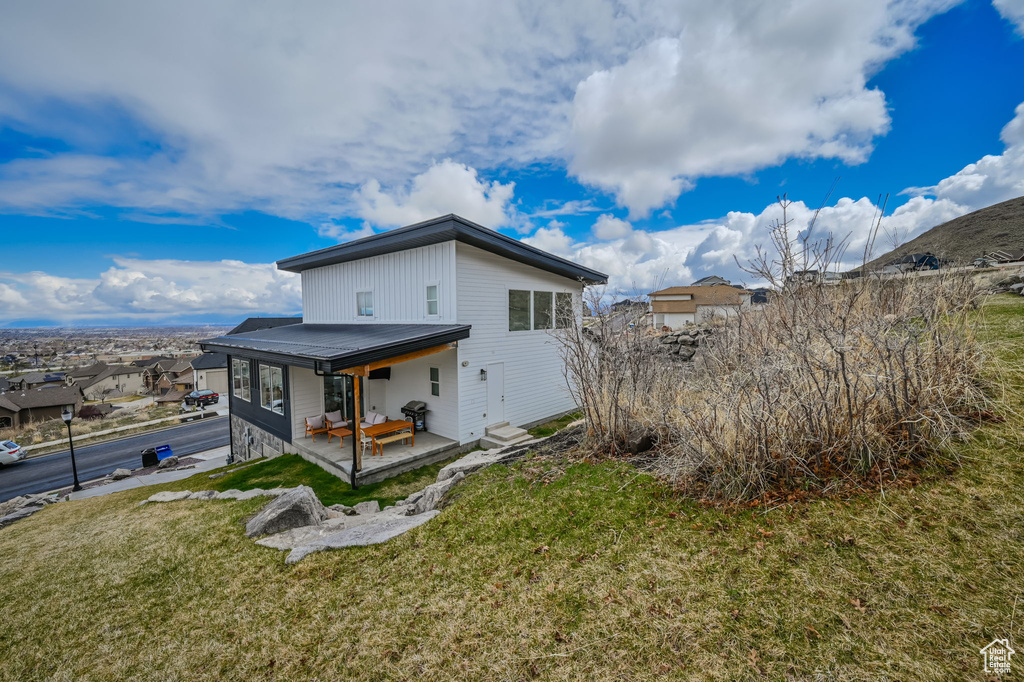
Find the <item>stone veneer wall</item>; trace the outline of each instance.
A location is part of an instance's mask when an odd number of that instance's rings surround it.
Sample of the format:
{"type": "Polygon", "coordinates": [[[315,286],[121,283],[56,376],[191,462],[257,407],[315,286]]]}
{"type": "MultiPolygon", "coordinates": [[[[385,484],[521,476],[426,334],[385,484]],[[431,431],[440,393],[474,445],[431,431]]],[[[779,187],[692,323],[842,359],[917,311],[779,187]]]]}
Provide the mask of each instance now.
{"type": "Polygon", "coordinates": [[[286,443],[278,437],[234,415],[230,415],[230,424],[232,439],[232,455],[237,460],[248,460],[263,457],[271,458],[282,454],[285,450],[286,443]]]}

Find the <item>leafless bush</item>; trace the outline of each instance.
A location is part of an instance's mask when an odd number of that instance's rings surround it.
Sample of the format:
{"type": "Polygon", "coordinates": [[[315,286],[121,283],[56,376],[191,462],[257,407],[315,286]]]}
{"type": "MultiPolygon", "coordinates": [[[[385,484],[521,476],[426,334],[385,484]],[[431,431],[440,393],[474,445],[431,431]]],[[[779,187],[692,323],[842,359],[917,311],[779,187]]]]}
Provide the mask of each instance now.
{"type": "Polygon", "coordinates": [[[764,309],[744,312],[716,330],[686,372],[667,362],[651,347],[657,339],[636,330],[608,329],[598,322],[595,330],[565,337],[568,371],[586,418],[592,451],[619,454],[653,447],[654,470],[677,484],[723,500],[754,499],[769,491],[807,489],[826,490],[870,477],[891,476],[912,462],[939,452],[966,428],[965,415],[977,412],[985,397],[980,384],[980,357],[967,313],[976,305],[976,289],[969,272],[953,271],[925,277],[911,273],[891,278],[827,279],[821,274],[835,269],[844,247],[829,237],[816,241],[791,237],[785,217],[772,227],[773,258],[762,255],[750,266],[751,273],[774,284],[778,294],[764,309]]]}

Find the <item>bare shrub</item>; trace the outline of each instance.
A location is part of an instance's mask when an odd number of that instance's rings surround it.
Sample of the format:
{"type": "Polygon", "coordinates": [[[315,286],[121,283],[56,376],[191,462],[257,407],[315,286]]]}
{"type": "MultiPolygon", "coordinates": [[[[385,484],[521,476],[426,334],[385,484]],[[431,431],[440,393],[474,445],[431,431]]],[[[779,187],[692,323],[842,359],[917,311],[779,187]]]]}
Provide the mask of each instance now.
{"type": "Polygon", "coordinates": [[[804,236],[792,238],[785,217],[771,228],[775,257],[759,256],[749,271],[774,285],[778,294],[761,310],[745,311],[714,331],[687,371],[662,359],[651,346],[659,341],[650,334],[635,330],[603,328],[564,337],[568,370],[587,421],[590,447],[594,453],[637,452],[640,440],[654,447],[653,470],[679,485],[719,499],[748,500],[770,491],[801,489],[826,490],[871,478],[895,476],[899,469],[938,452],[968,428],[964,416],[977,411],[985,399],[980,380],[980,352],[967,316],[978,296],[970,273],[958,269],[925,277],[913,272],[895,277],[826,278],[843,256],[843,245],[828,237],[812,243],[804,236]]]}

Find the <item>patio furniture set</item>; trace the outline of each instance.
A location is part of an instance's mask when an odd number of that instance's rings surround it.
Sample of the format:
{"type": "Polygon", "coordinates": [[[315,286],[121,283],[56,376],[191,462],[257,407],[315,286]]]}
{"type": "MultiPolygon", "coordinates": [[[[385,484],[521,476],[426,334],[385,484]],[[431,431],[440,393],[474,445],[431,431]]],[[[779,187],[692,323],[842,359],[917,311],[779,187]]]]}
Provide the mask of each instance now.
{"type": "MultiPolygon", "coordinates": [[[[361,445],[364,451],[369,445],[372,457],[375,453],[383,457],[383,445],[408,440],[410,447],[415,445],[415,428],[413,422],[405,420],[390,420],[384,415],[369,411],[360,423],[361,445]]],[[[343,418],[340,410],[305,419],[305,437],[310,435],[315,443],[316,435],[327,433],[329,443],[334,436],[340,439],[342,449],[344,445],[344,437],[353,435],[349,422],[343,418]]]]}

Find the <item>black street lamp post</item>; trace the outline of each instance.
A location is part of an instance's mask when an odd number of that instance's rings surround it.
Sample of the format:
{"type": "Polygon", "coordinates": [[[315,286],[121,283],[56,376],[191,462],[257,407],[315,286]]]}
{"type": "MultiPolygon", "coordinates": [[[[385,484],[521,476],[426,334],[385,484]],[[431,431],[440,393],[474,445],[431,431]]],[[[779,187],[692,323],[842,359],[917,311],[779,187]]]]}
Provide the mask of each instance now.
{"type": "Polygon", "coordinates": [[[68,405],[62,412],[61,417],[66,424],[68,429],[69,439],[69,445],[74,479],[73,484],[72,491],[80,491],[82,488],[79,482],[73,445],[71,428],[71,424],[73,417],[73,405],[68,405]]]}

